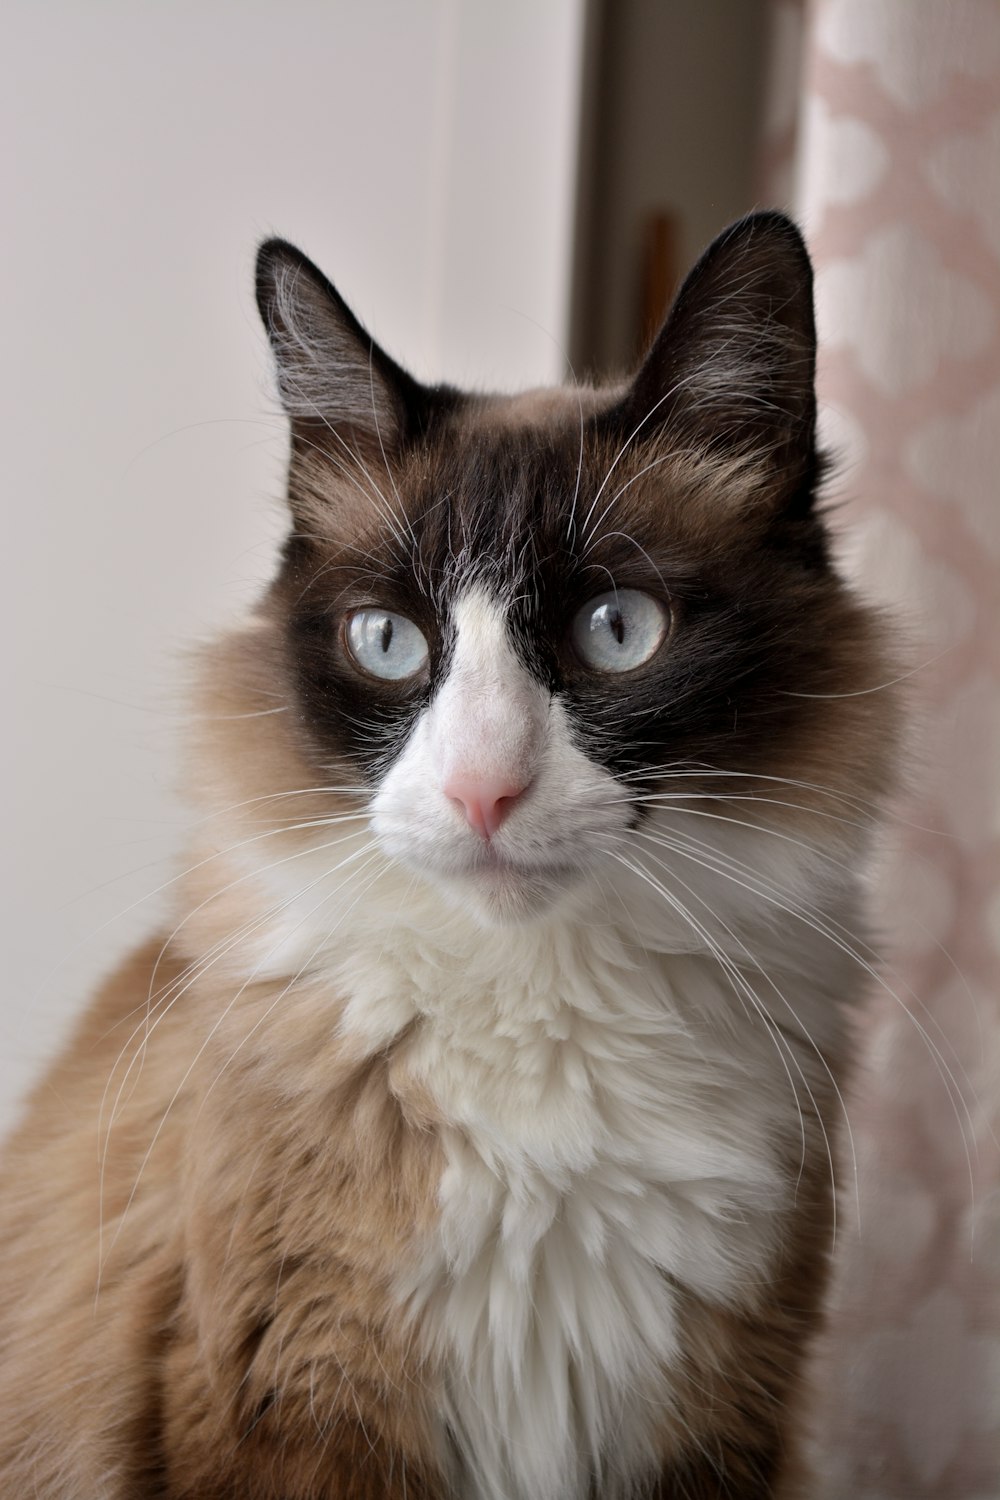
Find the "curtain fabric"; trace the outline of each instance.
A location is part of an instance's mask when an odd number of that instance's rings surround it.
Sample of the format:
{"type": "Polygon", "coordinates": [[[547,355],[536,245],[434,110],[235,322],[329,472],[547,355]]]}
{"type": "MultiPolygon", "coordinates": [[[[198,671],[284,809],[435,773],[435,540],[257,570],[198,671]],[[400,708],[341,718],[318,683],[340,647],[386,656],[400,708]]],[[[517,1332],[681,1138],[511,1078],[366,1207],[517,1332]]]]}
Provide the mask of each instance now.
{"type": "Polygon", "coordinates": [[[822,427],[840,462],[833,496],[844,501],[845,563],[871,597],[889,603],[904,622],[910,729],[900,818],[876,875],[874,893],[887,957],[866,1023],[864,1062],[848,1108],[857,1172],[848,1148],[841,1186],[845,1226],[837,1246],[838,1282],[827,1341],[817,1368],[817,1435],[828,1500],[995,1500],[1000,1493],[1000,546],[1000,0],[775,0],[762,200],[788,204],[802,222],[816,260],[822,427]]]}

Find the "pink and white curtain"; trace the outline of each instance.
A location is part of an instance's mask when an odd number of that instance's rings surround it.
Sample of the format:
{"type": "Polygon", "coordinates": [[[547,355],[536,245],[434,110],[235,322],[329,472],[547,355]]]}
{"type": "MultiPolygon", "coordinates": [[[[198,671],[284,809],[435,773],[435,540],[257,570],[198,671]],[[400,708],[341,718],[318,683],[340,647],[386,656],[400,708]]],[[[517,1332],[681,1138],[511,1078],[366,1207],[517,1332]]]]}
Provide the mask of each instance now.
{"type": "Polygon", "coordinates": [[[900,822],[877,878],[877,898],[889,956],[867,1029],[864,1067],[849,1108],[859,1173],[845,1172],[842,1196],[856,1221],[841,1239],[836,1306],[819,1371],[818,1437],[828,1500],[995,1500],[1000,1494],[1000,576],[1000,0],[773,0],[772,70],[761,199],[790,205],[802,222],[816,259],[823,421],[841,463],[836,491],[853,534],[844,560],[871,596],[889,602],[906,620],[913,728],[900,822]]]}

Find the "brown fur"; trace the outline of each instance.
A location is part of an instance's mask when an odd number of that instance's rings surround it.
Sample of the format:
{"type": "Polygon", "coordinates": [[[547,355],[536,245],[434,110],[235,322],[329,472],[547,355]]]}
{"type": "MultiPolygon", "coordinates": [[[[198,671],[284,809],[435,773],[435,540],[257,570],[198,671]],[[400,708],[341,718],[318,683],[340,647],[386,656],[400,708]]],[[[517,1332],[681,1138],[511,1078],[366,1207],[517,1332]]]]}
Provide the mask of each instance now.
{"type": "MultiPolygon", "coordinates": [[[[160,943],[138,953],[104,991],[70,1049],[30,1107],[27,1119],[10,1146],[0,1187],[7,1209],[0,1244],[6,1310],[0,1385],[0,1494],[130,1496],[362,1496],[421,1492],[437,1465],[423,1408],[425,1373],[410,1357],[386,1292],[397,1254],[432,1211],[437,1152],[425,1119],[396,1092],[387,1057],[356,1064],[326,1047],[327,1106],[310,1094],[296,1098],[279,1070],[268,1076],[263,1049],[220,1073],[225,1051],[209,1049],[185,1092],[169,1103],[201,1039],[188,1008],[176,1007],[157,1031],[154,1057],[127,1086],[110,1134],[102,1207],[98,1193],[96,1120],[103,1084],[115,1071],[125,1017],[143,1005],[160,943]],[[98,1292],[98,1219],[103,1218],[104,1251],[98,1292]],[[36,1182],[46,1182],[47,1210],[38,1214],[36,1182]],[[145,1166],[139,1167],[162,1120],[164,1125],[145,1166]],[[239,1108],[251,1090],[255,1109],[239,1108]]],[[[170,986],[184,973],[178,957],[159,958],[158,983],[170,986]]],[[[264,986],[250,1000],[244,1024],[265,1011],[275,988],[264,986]]]]}
{"type": "Polygon", "coordinates": [[[803,1446],[801,1370],[804,1353],[818,1326],[831,1244],[831,1203],[828,1175],[814,1164],[799,1183],[799,1215],[792,1226],[772,1283],[762,1291],[760,1305],[752,1314],[736,1313],[687,1296],[682,1313],[687,1388],[680,1411],[664,1432],[664,1446],[670,1457],[656,1500],[737,1500],[766,1500],[779,1494],[782,1500],[811,1500],[814,1478],[806,1470],[803,1446]]]}

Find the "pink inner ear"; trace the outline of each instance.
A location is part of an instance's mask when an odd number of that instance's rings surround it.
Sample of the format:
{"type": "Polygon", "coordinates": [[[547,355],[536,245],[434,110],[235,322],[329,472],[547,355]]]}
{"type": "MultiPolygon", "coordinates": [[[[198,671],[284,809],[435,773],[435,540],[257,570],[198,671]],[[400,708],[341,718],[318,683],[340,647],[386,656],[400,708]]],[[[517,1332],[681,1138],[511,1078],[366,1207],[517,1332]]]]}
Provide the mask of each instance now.
{"type": "Polygon", "coordinates": [[[510,778],[478,778],[458,775],[450,778],[443,789],[446,796],[454,803],[460,806],[469,825],[485,840],[491,839],[517,799],[526,788],[527,782],[519,784],[510,778]]]}

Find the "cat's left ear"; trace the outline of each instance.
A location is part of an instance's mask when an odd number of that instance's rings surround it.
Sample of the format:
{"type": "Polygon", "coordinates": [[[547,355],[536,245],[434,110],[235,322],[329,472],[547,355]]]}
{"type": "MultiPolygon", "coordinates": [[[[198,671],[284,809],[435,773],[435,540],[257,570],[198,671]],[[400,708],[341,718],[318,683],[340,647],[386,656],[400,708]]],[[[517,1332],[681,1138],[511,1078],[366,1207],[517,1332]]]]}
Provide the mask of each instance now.
{"type": "Polygon", "coordinates": [[[256,263],[256,301],[275,356],[279,395],[295,430],[306,430],[312,443],[341,443],[350,447],[396,448],[425,422],[430,393],[390,358],[367,332],[323,273],[298,248],[278,238],[261,244],[256,263]]]}
{"type": "Polygon", "coordinates": [[[778,212],[758,212],[733,224],[711,244],[681,287],[665,322],[625,397],[621,418],[647,436],[660,429],[697,451],[722,457],[744,457],[757,464],[772,490],[779,495],[806,491],[816,469],[815,334],[812,267],[803,239],[792,221],[778,212]]]}

